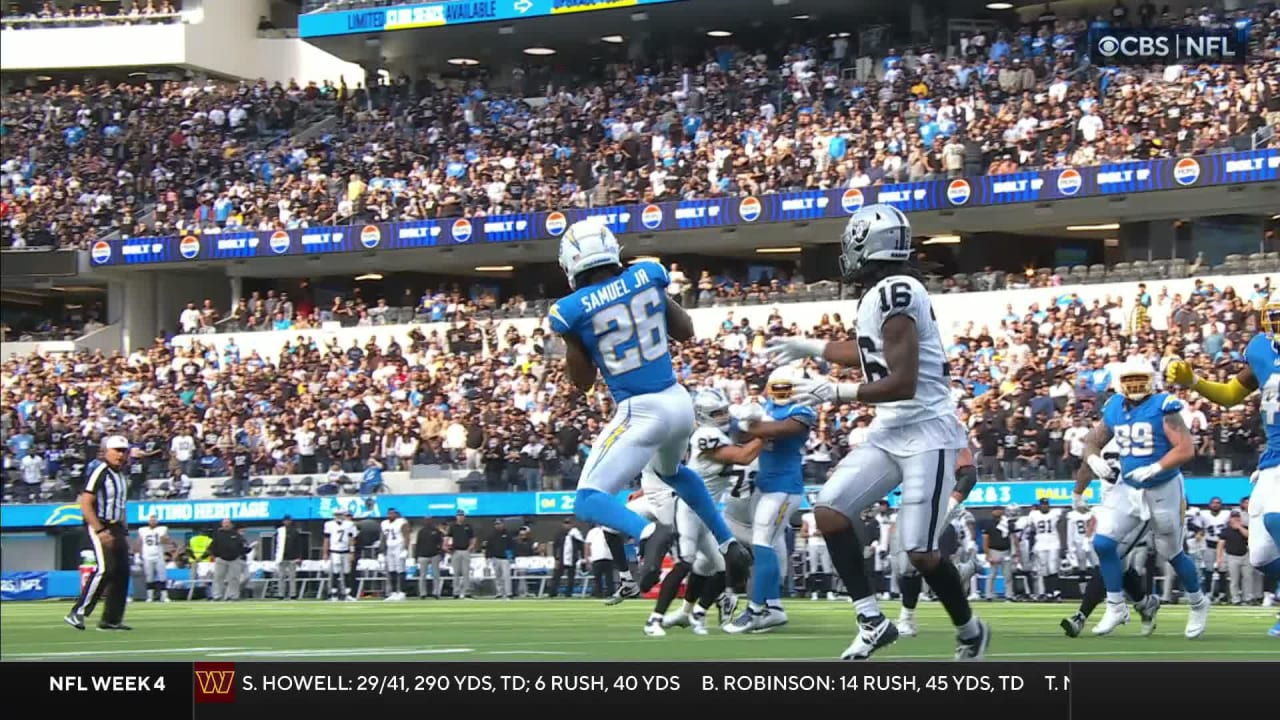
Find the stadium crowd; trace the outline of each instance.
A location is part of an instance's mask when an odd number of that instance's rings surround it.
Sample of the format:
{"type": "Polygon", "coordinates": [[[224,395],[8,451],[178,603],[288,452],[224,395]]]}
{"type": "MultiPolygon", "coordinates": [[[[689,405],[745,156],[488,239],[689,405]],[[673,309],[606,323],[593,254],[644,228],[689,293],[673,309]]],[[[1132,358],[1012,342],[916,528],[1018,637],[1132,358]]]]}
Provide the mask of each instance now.
{"type": "Polygon", "coordinates": [[[658,55],[644,62],[611,62],[570,80],[533,65],[500,82],[481,73],[440,83],[403,77],[370,88],[230,86],[191,83],[109,88],[64,87],[6,98],[1,248],[18,242],[83,245],[103,228],[117,227],[131,235],[198,233],[449,217],[889,183],[1249,148],[1253,132],[1280,119],[1280,13],[1267,3],[1248,10],[1154,16],[1155,6],[1144,2],[1141,17],[1166,25],[1251,21],[1256,55],[1247,65],[1126,69],[1089,67],[1076,43],[1091,21],[1047,14],[1032,23],[962,38],[954,58],[926,45],[853,55],[848,38],[818,36],[757,49],[721,44],[699,61],[680,62],[658,55]],[[320,136],[256,149],[244,139],[287,129],[309,108],[337,115],[340,127],[320,136]]]}
{"type": "MultiPolygon", "coordinates": [[[[0,419],[9,497],[26,502],[64,492],[106,434],[125,433],[135,444],[128,470],[136,493],[148,478],[168,478],[173,492],[181,492],[190,477],[231,475],[241,493],[256,475],[327,476],[336,491],[341,478],[371,467],[395,471],[418,463],[474,471],[486,490],[573,489],[581,462],[610,410],[608,396],[600,389],[585,396],[571,388],[561,369],[559,340],[539,326],[527,336],[496,320],[471,317],[447,330],[412,328],[403,346],[398,341],[319,345],[284,333],[278,358],[242,351],[232,337],[196,335],[189,349],[164,340],[124,357],[93,354],[5,359],[1,380],[0,419]]],[[[1063,477],[1080,462],[1081,439],[1110,385],[1112,363],[1141,358],[1161,368],[1174,356],[1192,357],[1202,377],[1222,379],[1239,369],[1240,351],[1257,328],[1257,309],[1274,291],[1269,282],[1246,290],[1199,282],[1186,298],[1152,284],[1131,297],[1084,303],[1074,293],[1045,291],[1044,303],[1008,310],[997,326],[945,327],[957,411],[970,429],[982,475],[1009,480],[1063,477]]],[[[757,399],[770,369],[757,352],[769,337],[800,333],[839,339],[849,334],[848,321],[835,313],[804,329],[777,309],[759,326],[728,313],[715,335],[679,347],[675,364],[687,387],[720,386],[736,404],[757,399]]],[[[1190,473],[1248,473],[1261,446],[1257,398],[1228,412],[1191,396],[1185,414],[1200,451],[1190,473]]],[[[873,409],[848,404],[824,408],[805,461],[809,482],[822,483],[827,470],[864,437],[873,409]]]]}

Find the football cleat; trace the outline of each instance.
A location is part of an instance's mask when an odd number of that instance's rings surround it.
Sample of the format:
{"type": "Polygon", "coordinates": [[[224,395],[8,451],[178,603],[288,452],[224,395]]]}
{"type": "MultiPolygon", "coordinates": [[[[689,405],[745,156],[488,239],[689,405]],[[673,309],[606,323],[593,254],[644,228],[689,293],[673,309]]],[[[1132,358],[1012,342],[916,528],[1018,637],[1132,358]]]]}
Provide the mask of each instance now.
{"type": "Polygon", "coordinates": [[[755,625],[751,632],[759,633],[768,632],[776,628],[781,627],[787,624],[788,620],[786,613],[781,608],[775,607],[766,607],[761,613],[755,613],[755,625]]]}
{"type": "Polygon", "coordinates": [[[1070,617],[1061,620],[1060,625],[1067,637],[1073,638],[1078,637],[1083,630],[1086,618],[1078,612],[1070,617]]]}
{"type": "Polygon", "coordinates": [[[1130,620],[1130,615],[1128,607],[1123,603],[1117,603],[1107,602],[1105,615],[1092,630],[1093,634],[1099,636],[1109,634],[1122,625],[1127,624],[1130,620]]]}
{"type": "Polygon", "coordinates": [[[896,625],[900,636],[905,637],[914,637],[918,634],[918,630],[914,620],[914,612],[908,610],[904,608],[900,613],[896,625]]]}
{"type": "Polygon", "coordinates": [[[681,608],[664,616],[662,620],[662,624],[664,628],[681,627],[689,627],[691,623],[690,615],[681,606],[681,608]]]}
{"type": "Polygon", "coordinates": [[[1185,629],[1185,636],[1190,639],[1194,639],[1200,637],[1206,629],[1207,622],[1210,606],[1210,602],[1207,597],[1203,597],[1200,602],[1190,606],[1187,623],[1185,629]]]}
{"type": "Polygon", "coordinates": [[[868,660],[876,650],[895,643],[899,636],[899,629],[883,615],[878,615],[872,618],[858,615],[859,633],[849,647],[842,653],[841,660],[868,660]]]}
{"type": "Polygon", "coordinates": [[[656,618],[652,617],[646,621],[644,628],[645,635],[652,637],[664,637],[666,633],[662,625],[662,618],[658,617],[656,618]]]}
{"type": "Polygon", "coordinates": [[[755,629],[755,624],[756,612],[749,606],[730,622],[723,626],[723,630],[730,634],[741,634],[749,632],[755,629]]]}
{"type": "Polygon", "coordinates": [[[975,637],[967,639],[959,638],[954,658],[957,661],[978,661],[983,660],[989,645],[991,636],[991,629],[984,621],[978,620],[979,632],[975,637]]]}
{"type": "Polygon", "coordinates": [[[1160,600],[1156,595],[1150,595],[1138,603],[1133,607],[1138,611],[1141,621],[1141,636],[1146,637],[1152,635],[1156,627],[1156,617],[1161,605],[1160,600]]]}
{"type": "Polygon", "coordinates": [[[84,616],[73,611],[64,617],[64,622],[74,628],[80,630],[85,630],[84,616]]]}
{"type": "Polygon", "coordinates": [[[738,596],[732,592],[726,591],[720,595],[716,604],[718,616],[718,624],[723,627],[732,621],[738,602],[738,596]]]}
{"type": "Polygon", "coordinates": [[[708,634],[705,622],[705,614],[698,614],[693,617],[691,630],[695,635],[704,636],[708,634]]]}
{"type": "Polygon", "coordinates": [[[1280,618],[1278,618],[1276,624],[1267,632],[1270,637],[1280,638],[1280,618]]]}
{"type": "Polygon", "coordinates": [[[605,600],[605,605],[610,606],[622,603],[624,600],[638,597],[642,594],[637,584],[633,581],[628,581],[622,583],[615,593],[605,600]]]}

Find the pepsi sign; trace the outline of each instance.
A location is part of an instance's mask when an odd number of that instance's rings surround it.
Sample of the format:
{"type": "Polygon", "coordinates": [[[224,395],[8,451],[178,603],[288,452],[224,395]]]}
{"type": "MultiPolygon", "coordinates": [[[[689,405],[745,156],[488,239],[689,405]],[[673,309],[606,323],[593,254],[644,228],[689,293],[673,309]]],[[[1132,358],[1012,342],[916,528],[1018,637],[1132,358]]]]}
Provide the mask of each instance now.
{"type": "Polygon", "coordinates": [[[112,251],[110,244],[105,241],[100,240],[93,243],[91,247],[90,255],[91,259],[94,264],[103,264],[107,262],[111,259],[112,251]]]}
{"type": "Polygon", "coordinates": [[[864,206],[865,202],[864,196],[861,190],[857,188],[849,188],[842,193],[841,198],[841,209],[848,214],[852,214],[856,212],[864,206]]]}
{"type": "Polygon", "coordinates": [[[568,223],[565,215],[558,211],[550,212],[545,221],[545,227],[547,232],[550,236],[557,237],[561,235],[567,228],[568,223]]]}
{"type": "Polygon", "coordinates": [[[452,224],[452,236],[455,242],[462,243],[468,242],[471,238],[473,229],[470,221],[465,218],[459,218],[452,224]]]}
{"type": "Polygon", "coordinates": [[[947,186],[946,195],[949,202],[955,206],[962,206],[968,202],[972,194],[972,189],[968,181],[962,178],[958,178],[951,181],[947,186]]]}
{"type": "Polygon", "coordinates": [[[1183,186],[1189,186],[1195,184],[1200,176],[1201,170],[1199,162],[1193,158],[1187,157],[1178,160],[1173,169],[1173,175],[1175,182],[1183,186]]]}
{"type": "Polygon", "coordinates": [[[641,214],[641,223],[644,228],[650,230],[655,230],[661,225],[663,218],[663,213],[661,208],[653,203],[644,208],[641,214]]]}
{"type": "Polygon", "coordinates": [[[1083,186],[1083,179],[1080,172],[1073,168],[1066,168],[1059,173],[1056,182],[1059,193],[1065,196],[1073,196],[1077,194],[1083,186]]]}
{"type": "Polygon", "coordinates": [[[179,244],[179,254],[184,258],[189,260],[197,258],[200,252],[201,246],[199,240],[193,236],[187,236],[182,238],[179,244]]]}
{"type": "Polygon", "coordinates": [[[753,196],[749,196],[742,199],[739,204],[739,215],[743,221],[750,223],[755,222],[761,215],[763,210],[760,200],[753,196]]]}
{"type": "Polygon", "coordinates": [[[291,240],[289,234],[282,230],[277,230],[272,233],[268,240],[268,244],[273,253],[278,254],[284,254],[291,248],[291,240]]]}

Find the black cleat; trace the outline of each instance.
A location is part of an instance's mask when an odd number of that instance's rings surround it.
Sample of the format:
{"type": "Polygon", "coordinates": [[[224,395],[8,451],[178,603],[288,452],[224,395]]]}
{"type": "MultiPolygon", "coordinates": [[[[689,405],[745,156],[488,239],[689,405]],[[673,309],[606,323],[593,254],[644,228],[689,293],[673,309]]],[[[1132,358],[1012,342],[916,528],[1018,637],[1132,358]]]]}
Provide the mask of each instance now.
{"type": "Polygon", "coordinates": [[[641,593],[638,586],[634,581],[622,583],[615,593],[605,600],[605,605],[610,606],[617,605],[627,599],[640,597],[641,593]]]}
{"type": "Polygon", "coordinates": [[[64,622],[70,626],[78,630],[85,630],[84,616],[74,612],[64,616],[64,622]]]}
{"type": "Polygon", "coordinates": [[[968,639],[959,639],[954,659],[958,661],[978,661],[983,660],[989,645],[992,632],[986,622],[978,620],[979,630],[978,635],[968,639]]]}
{"type": "Polygon", "coordinates": [[[130,631],[134,628],[130,626],[122,623],[111,624],[113,623],[100,623],[98,626],[98,630],[103,631],[130,631]]]}
{"type": "Polygon", "coordinates": [[[638,586],[641,594],[646,592],[659,582],[661,578],[662,562],[670,548],[675,537],[674,528],[658,524],[644,544],[643,562],[640,567],[638,586]]]}
{"type": "Polygon", "coordinates": [[[1078,613],[1068,618],[1064,618],[1060,623],[1060,626],[1063,630],[1066,636],[1072,638],[1078,637],[1084,628],[1085,618],[1078,613]]]}

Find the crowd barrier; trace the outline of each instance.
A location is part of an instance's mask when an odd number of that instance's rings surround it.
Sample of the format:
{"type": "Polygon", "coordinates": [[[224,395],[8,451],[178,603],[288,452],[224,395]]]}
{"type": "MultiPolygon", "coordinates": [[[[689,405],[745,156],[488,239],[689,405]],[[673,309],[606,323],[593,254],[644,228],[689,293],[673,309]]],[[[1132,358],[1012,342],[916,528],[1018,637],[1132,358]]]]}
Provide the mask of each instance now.
{"type": "MultiPolygon", "coordinates": [[[[250,498],[200,501],[180,500],[130,503],[128,519],[134,525],[144,524],[153,512],[164,524],[178,526],[211,525],[226,517],[237,523],[266,523],[280,520],[286,514],[298,521],[329,519],[338,508],[348,511],[356,519],[385,517],[385,512],[393,507],[408,518],[454,516],[458,510],[477,517],[501,517],[573,514],[575,493],[571,491],[535,492],[414,495],[339,496],[275,498],[250,498]]],[[[973,489],[967,502],[971,507],[1028,506],[1047,498],[1053,506],[1069,506],[1074,482],[1068,481],[1024,481],[1020,482],[981,482],[973,489]]],[[[10,504],[0,507],[0,531],[78,525],[83,521],[77,504],[10,504]]],[[[1207,504],[1212,497],[1220,497],[1230,505],[1251,494],[1251,485],[1246,477],[1191,477],[1186,480],[1186,498],[1190,505],[1207,504]]],[[[1096,505],[1100,496],[1100,481],[1092,482],[1085,497],[1096,505]]],[[[809,499],[821,486],[808,486],[801,509],[809,509],[809,499]]],[[[888,497],[891,506],[897,507],[897,494],[888,497]]],[[[623,491],[617,496],[624,501],[629,492],[623,491]]]]}

